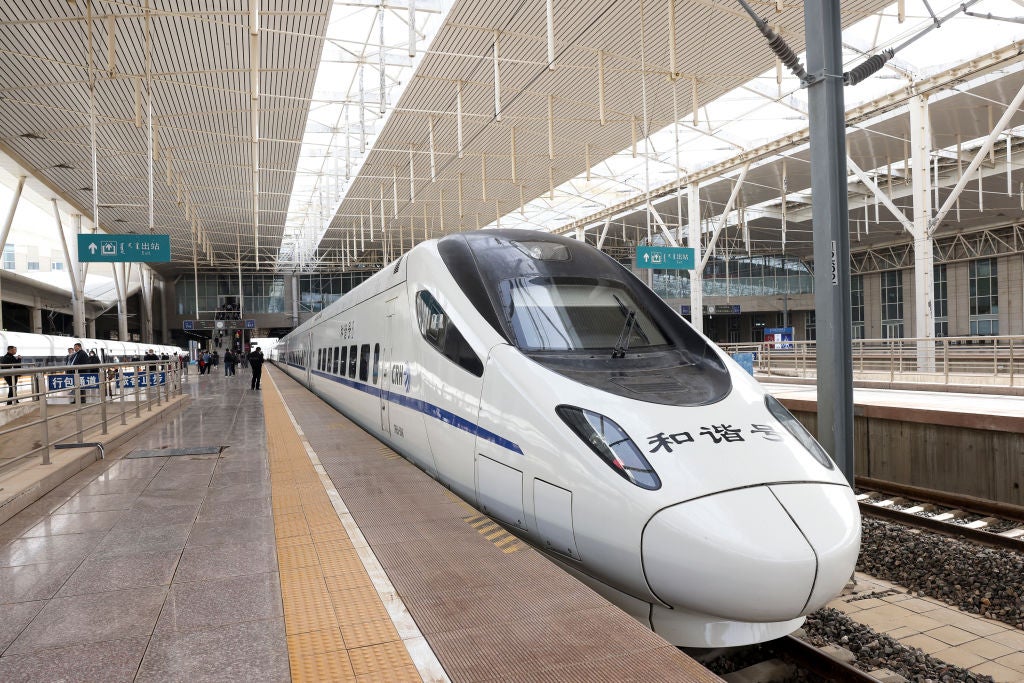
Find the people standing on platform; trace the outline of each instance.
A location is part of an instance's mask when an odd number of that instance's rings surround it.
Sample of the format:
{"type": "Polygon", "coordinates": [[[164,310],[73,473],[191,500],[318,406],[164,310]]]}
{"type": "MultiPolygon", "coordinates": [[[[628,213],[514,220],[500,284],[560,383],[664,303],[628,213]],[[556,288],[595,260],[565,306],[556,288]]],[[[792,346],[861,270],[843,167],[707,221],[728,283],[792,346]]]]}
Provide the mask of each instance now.
{"type": "Polygon", "coordinates": [[[224,372],[225,376],[235,376],[235,368],[236,358],[230,349],[226,349],[224,355],[224,372]]]}
{"type": "Polygon", "coordinates": [[[209,374],[210,367],[211,355],[209,352],[204,350],[201,360],[201,366],[200,374],[209,374]]]}
{"type": "MultiPolygon", "coordinates": [[[[15,369],[21,367],[21,356],[17,354],[17,348],[13,345],[7,347],[7,352],[4,356],[0,357],[0,369],[15,369]]],[[[4,379],[8,386],[8,395],[7,406],[19,401],[15,400],[18,375],[6,375],[4,379]]]]}
{"type": "Polygon", "coordinates": [[[248,353],[243,350],[238,354],[239,364],[240,368],[245,369],[248,367],[248,353]]]}
{"type": "Polygon", "coordinates": [[[65,360],[65,365],[73,365],[74,363],[75,349],[70,346],[67,350],[67,354],[65,360]]]}
{"type": "Polygon", "coordinates": [[[252,371],[251,390],[261,390],[260,384],[264,359],[262,352],[259,347],[255,347],[249,355],[248,361],[252,371]]]}
{"type": "Polygon", "coordinates": [[[219,364],[220,357],[218,352],[214,350],[210,355],[209,366],[215,369],[219,364]]]}
{"type": "Polygon", "coordinates": [[[179,359],[179,365],[183,375],[187,375],[189,366],[189,360],[188,356],[183,354],[179,359]]]}
{"type": "MultiPolygon", "coordinates": [[[[143,357],[143,361],[158,361],[159,357],[156,355],[152,349],[148,349],[143,357]]],[[[158,366],[154,363],[150,363],[148,370],[150,372],[156,372],[158,366]]]]}
{"type": "MultiPolygon", "coordinates": [[[[83,350],[81,342],[74,344],[73,350],[74,352],[71,364],[75,366],[83,365],[87,365],[91,362],[88,354],[83,350]]],[[[79,402],[84,404],[86,401],[85,389],[82,385],[83,380],[82,371],[76,371],[77,383],[79,387],[79,402]]]]}

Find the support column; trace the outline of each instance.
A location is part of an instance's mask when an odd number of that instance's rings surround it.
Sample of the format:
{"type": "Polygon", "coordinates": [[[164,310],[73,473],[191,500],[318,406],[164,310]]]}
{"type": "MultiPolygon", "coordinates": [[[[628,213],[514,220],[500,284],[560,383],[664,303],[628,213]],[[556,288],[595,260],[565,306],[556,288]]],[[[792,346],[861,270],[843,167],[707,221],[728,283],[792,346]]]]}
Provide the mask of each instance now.
{"type": "Polygon", "coordinates": [[[128,283],[126,275],[126,268],[125,263],[114,263],[114,273],[115,281],[120,283],[118,287],[117,295],[118,299],[117,311],[118,321],[118,339],[121,341],[130,341],[128,332],[127,315],[127,297],[128,283]]]}
{"type": "Polygon", "coordinates": [[[292,273],[292,326],[297,327],[299,323],[300,280],[298,273],[292,273]]]}
{"type": "Polygon", "coordinates": [[[73,229],[70,241],[65,233],[62,222],[58,203],[56,198],[51,198],[57,227],[68,269],[72,293],[73,332],[76,337],[85,337],[86,327],[84,293],[84,279],[80,275],[82,267],[77,258],[77,238],[81,230],[81,214],[75,214],[73,218],[73,229]]]}
{"type": "MultiPolygon", "coordinates": [[[[23,188],[26,180],[25,175],[18,178],[18,183],[14,192],[8,212],[3,225],[0,229],[0,255],[3,252],[10,229],[12,225],[14,216],[19,203],[23,188]]],[[[0,304],[0,330],[4,329],[3,323],[2,306],[0,304]]]]}
{"type": "Polygon", "coordinates": [[[30,315],[32,334],[43,334],[42,321],[42,309],[37,306],[30,308],[30,315]]]}
{"type": "Polygon", "coordinates": [[[818,440],[831,455],[846,478],[852,485],[854,473],[851,335],[850,260],[843,67],[841,49],[840,0],[819,0],[804,3],[807,70],[813,80],[808,89],[812,192],[812,208],[815,275],[815,303],[817,326],[817,361],[818,440]]]}
{"type": "Polygon", "coordinates": [[[143,344],[154,344],[153,331],[153,275],[147,266],[141,266],[140,271],[142,279],[142,286],[141,290],[142,300],[142,327],[141,331],[143,344]]]}
{"type": "Polygon", "coordinates": [[[914,336],[920,339],[916,344],[918,372],[935,372],[934,319],[933,240],[929,232],[929,222],[932,210],[929,165],[931,138],[930,122],[926,97],[917,94],[909,102],[912,165],[911,169],[913,208],[915,306],[914,310],[915,330],[914,336]]]}
{"type": "Polygon", "coordinates": [[[96,319],[90,319],[87,323],[87,337],[93,339],[97,339],[96,328],[96,319]]]}
{"type": "Polygon", "coordinates": [[[690,300],[692,325],[698,332],[703,333],[703,294],[702,290],[703,274],[701,247],[701,214],[699,200],[699,185],[694,182],[689,185],[687,198],[688,234],[688,246],[694,249],[694,269],[690,271],[690,300]]]}

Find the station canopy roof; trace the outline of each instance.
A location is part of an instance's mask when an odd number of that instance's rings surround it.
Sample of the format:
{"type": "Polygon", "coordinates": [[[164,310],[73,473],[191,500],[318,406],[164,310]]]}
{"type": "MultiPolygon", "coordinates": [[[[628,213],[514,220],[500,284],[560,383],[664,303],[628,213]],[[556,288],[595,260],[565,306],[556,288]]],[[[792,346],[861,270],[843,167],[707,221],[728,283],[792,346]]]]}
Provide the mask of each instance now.
{"type": "MultiPolygon", "coordinates": [[[[746,11],[734,0],[605,0],[589,3],[546,1],[403,0],[380,3],[333,0],[148,0],[41,0],[0,5],[0,146],[5,171],[32,176],[30,186],[110,233],[170,233],[174,263],[154,266],[165,275],[193,270],[325,271],[375,268],[424,238],[495,225],[567,232],[613,225],[611,239],[634,243],[648,226],[647,197],[669,233],[688,221],[679,188],[696,179],[701,183],[701,212],[710,224],[721,212],[744,165],[750,163],[729,227],[756,253],[810,253],[810,224],[806,89],[778,62],[746,11]]],[[[918,36],[873,77],[845,89],[850,157],[909,216],[907,100],[916,92],[928,95],[932,132],[930,167],[940,181],[935,204],[940,204],[1023,82],[1024,6],[1015,0],[982,0],[972,3],[871,0],[843,0],[843,51],[846,68],[918,36]]],[[[964,194],[942,232],[1017,220],[1023,206],[1016,114],[979,176],[979,189],[964,194]]],[[[895,240],[902,236],[901,222],[885,207],[878,208],[869,186],[851,176],[851,231],[858,239],[895,240]]],[[[804,49],[803,4],[794,0],[760,0],[749,3],[799,54],[804,49]]]]}

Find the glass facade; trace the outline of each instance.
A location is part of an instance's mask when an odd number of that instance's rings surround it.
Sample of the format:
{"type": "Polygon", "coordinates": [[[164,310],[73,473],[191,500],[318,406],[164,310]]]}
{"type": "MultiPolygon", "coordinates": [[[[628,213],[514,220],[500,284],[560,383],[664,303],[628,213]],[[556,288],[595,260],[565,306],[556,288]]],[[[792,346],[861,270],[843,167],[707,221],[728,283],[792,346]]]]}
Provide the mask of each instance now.
{"type": "MultiPolygon", "coordinates": [[[[813,276],[803,262],[789,257],[777,256],[755,256],[737,259],[710,258],[705,268],[702,284],[703,295],[708,297],[723,296],[764,296],[780,294],[800,294],[813,292],[813,276]]],[[[688,271],[655,271],[653,278],[653,290],[663,298],[685,298],[690,296],[690,276],[688,271]]]]}
{"type": "Polygon", "coordinates": [[[936,337],[945,337],[949,335],[948,326],[948,286],[946,264],[933,264],[933,279],[934,283],[933,300],[934,333],[936,337]]]}
{"type": "Polygon", "coordinates": [[[809,341],[816,340],[816,311],[807,311],[805,318],[805,339],[809,341]]]}
{"type": "Polygon", "coordinates": [[[2,260],[2,268],[6,270],[14,270],[16,266],[15,257],[15,245],[11,244],[6,244],[3,249],[2,260]]]}
{"type": "Polygon", "coordinates": [[[851,305],[852,339],[865,339],[865,322],[863,279],[863,275],[853,275],[851,278],[851,305]]]}
{"type": "Polygon", "coordinates": [[[896,270],[881,272],[881,312],[882,338],[900,338],[904,337],[903,310],[903,292],[902,271],[896,270]]]}
{"type": "Polygon", "coordinates": [[[319,274],[301,275],[299,279],[300,291],[299,307],[301,311],[314,313],[321,311],[349,291],[370,277],[374,273],[366,272],[350,272],[337,274],[319,274]]]}
{"type": "Polygon", "coordinates": [[[970,334],[982,336],[999,335],[998,304],[998,275],[997,262],[994,258],[969,261],[969,296],[970,334]]]}
{"type": "MultiPolygon", "coordinates": [[[[241,314],[281,313],[286,310],[285,295],[285,276],[270,274],[241,274],[241,289],[244,297],[241,303],[241,314]]],[[[237,274],[221,273],[217,274],[200,274],[198,284],[198,314],[214,314],[222,312],[225,308],[239,303],[239,278],[237,274]]],[[[176,310],[177,315],[196,315],[196,299],[197,291],[196,282],[193,277],[184,277],[175,284],[176,310]]]]}

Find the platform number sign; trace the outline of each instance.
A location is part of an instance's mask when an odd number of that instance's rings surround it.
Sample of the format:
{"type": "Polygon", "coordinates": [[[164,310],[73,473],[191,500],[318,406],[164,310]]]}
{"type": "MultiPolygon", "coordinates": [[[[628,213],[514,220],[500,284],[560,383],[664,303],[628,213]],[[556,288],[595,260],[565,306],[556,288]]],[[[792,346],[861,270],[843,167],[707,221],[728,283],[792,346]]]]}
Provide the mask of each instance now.
{"type": "Polygon", "coordinates": [[[190,320],[183,320],[183,329],[186,331],[190,331],[194,330],[194,321],[190,320]]]}
{"type": "Polygon", "coordinates": [[[837,250],[837,243],[834,239],[831,243],[831,282],[833,286],[839,286],[839,272],[837,250]]]}
{"type": "Polygon", "coordinates": [[[245,329],[255,329],[256,325],[256,320],[254,319],[246,319],[245,322],[245,329]]]}

